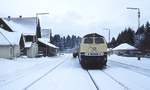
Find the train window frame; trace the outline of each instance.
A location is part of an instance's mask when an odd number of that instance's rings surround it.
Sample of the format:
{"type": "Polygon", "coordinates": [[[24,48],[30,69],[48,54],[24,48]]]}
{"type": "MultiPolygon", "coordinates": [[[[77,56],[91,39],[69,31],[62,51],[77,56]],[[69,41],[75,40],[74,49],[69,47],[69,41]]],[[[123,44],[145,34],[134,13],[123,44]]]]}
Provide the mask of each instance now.
{"type": "Polygon", "coordinates": [[[94,42],[93,38],[91,37],[86,37],[83,42],[85,44],[93,44],[94,42]],[[88,41],[86,41],[87,39],[88,41]],[[91,41],[89,41],[89,40],[90,40],[91,41]]]}
{"type": "Polygon", "coordinates": [[[104,38],[100,37],[96,37],[94,38],[95,44],[100,44],[105,43],[104,38]],[[99,39],[98,43],[97,40],[97,39],[99,39]]]}

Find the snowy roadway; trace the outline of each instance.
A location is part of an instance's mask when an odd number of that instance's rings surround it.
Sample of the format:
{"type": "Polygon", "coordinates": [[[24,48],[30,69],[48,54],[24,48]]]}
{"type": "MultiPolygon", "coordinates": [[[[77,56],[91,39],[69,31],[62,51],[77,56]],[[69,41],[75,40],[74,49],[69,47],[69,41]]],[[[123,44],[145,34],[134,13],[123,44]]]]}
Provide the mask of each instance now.
{"type": "Polygon", "coordinates": [[[130,58],[117,56],[113,55],[108,58],[108,66],[105,68],[101,70],[86,70],[82,69],[79,63],[77,57],[76,59],[72,58],[72,54],[67,54],[55,57],[37,58],[32,59],[28,58],[17,58],[16,60],[12,60],[0,59],[0,90],[150,90],[150,85],[149,87],[150,79],[150,60],[148,59],[144,59],[141,61],[139,61],[134,58],[130,58]]]}

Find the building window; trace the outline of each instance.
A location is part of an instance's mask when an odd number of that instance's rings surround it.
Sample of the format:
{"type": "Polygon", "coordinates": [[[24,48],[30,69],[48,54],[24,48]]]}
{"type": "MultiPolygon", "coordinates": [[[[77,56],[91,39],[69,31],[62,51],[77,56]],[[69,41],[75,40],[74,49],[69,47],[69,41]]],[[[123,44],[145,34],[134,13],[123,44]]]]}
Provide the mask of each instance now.
{"type": "Polygon", "coordinates": [[[5,26],[2,24],[0,24],[0,27],[3,28],[5,26]]]}
{"type": "Polygon", "coordinates": [[[33,36],[25,36],[25,41],[28,42],[32,42],[33,40],[33,36]]]}

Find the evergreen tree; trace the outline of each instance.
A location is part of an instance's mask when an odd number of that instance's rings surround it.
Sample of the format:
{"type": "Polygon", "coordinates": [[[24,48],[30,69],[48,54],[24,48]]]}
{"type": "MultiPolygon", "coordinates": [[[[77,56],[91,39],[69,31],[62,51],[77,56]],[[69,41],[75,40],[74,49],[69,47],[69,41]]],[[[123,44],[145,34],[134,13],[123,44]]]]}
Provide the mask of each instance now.
{"type": "Polygon", "coordinates": [[[50,35],[49,39],[50,37],[50,41],[51,43],[53,38],[52,35],[52,29],[50,29],[50,35]]]}
{"type": "Polygon", "coordinates": [[[80,41],[81,39],[78,35],[78,37],[74,35],[70,36],[69,34],[66,38],[65,36],[61,37],[59,34],[54,35],[51,39],[51,43],[59,47],[60,50],[69,49],[67,48],[71,49],[74,48],[79,47],[80,41]]]}
{"type": "Polygon", "coordinates": [[[127,43],[133,46],[135,44],[134,39],[135,32],[130,28],[128,28],[127,34],[128,32],[127,36],[128,38],[127,43]]]}
{"type": "Polygon", "coordinates": [[[41,31],[40,22],[38,18],[37,22],[36,31],[37,38],[41,38],[41,31]]]}
{"type": "Polygon", "coordinates": [[[118,35],[116,45],[119,45],[123,43],[127,43],[131,45],[134,45],[134,37],[135,33],[131,28],[127,28],[129,29],[126,29],[123,31],[118,35]]]}
{"type": "Polygon", "coordinates": [[[66,48],[71,48],[71,37],[68,35],[66,39],[66,48]]]}
{"type": "Polygon", "coordinates": [[[61,38],[59,34],[55,34],[57,35],[54,35],[53,40],[53,44],[59,47],[60,45],[61,38]]]}
{"type": "Polygon", "coordinates": [[[144,50],[150,50],[150,26],[149,22],[147,22],[144,29],[144,33],[142,39],[140,39],[139,49],[144,50]]]}
{"type": "Polygon", "coordinates": [[[150,33],[150,25],[148,21],[145,26],[145,29],[147,33],[150,33]]]}
{"type": "Polygon", "coordinates": [[[116,46],[116,41],[114,37],[113,37],[110,43],[110,47],[113,48],[116,46]]]}
{"type": "Polygon", "coordinates": [[[144,33],[144,28],[145,30],[144,25],[140,26],[142,27],[139,27],[136,33],[136,35],[139,35],[144,33]]]}
{"type": "Polygon", "coordinates": [[[71,48],[74,48],[76,44],[76,36],[72,35],[71,42],[71,48]]]}

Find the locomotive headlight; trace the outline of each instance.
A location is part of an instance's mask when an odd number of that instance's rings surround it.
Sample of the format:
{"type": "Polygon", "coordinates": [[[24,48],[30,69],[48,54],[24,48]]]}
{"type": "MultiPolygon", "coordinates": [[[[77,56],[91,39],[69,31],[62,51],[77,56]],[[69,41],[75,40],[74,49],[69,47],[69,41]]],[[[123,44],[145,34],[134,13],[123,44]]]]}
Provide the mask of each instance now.
{"type": "Polygon", "coordinates": [[[85,52],[82,52],[79,54],[84,55],[85,55],[85,52]]]}
{"type": "Polygon", "coordinates": [[[103,56],[105,54],[102,52],[101,51],[100,56],[103,56]]]}

